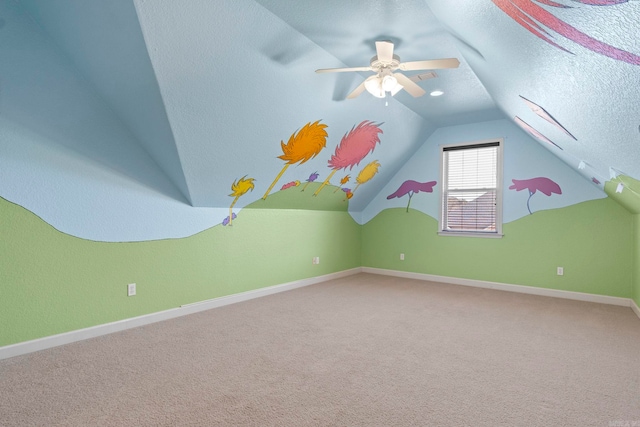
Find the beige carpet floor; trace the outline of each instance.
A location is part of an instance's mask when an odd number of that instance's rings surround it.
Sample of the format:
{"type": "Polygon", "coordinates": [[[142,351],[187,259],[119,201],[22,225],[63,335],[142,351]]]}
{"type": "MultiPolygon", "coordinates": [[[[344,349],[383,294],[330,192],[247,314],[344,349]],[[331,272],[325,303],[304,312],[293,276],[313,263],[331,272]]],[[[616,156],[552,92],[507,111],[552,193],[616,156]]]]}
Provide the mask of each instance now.
{"type": "Polygon", "coordinates": [[[640,426],[640,319],[628,308],[365,274],[360,274],[56,348],[0,361],[0,426],[580,426],[640,426]]]}

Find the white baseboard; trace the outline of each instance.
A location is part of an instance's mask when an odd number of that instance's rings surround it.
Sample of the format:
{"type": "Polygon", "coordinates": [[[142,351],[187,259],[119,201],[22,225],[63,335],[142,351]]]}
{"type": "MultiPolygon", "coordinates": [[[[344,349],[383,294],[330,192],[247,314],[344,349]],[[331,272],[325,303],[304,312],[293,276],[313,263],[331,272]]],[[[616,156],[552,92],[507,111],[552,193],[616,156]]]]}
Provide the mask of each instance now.
{"type": "MultiPolygon", "coordinates": [[[[628,298],[615,297],[577,292],[542,288],[528,286],[508,284],[470,279],[465,279],[427,274],[407,272],[367,267],[363,267],[361,271],[368,273],[406,278],[475,287],[493,289],[497,290],[522,293],[591,302],[628,307],[632,306],[632,300],[628,298]]],[[[639,309],[636,314],[640,313],[639,309]]]]}
{"type": "Polygon", "coordinates": [[[325,275],[295,281],[254,290],[180,306],[176,308],[86,328],[1,347],[0,348],[0,360],[54,347],[104,335],[182,316],[269,295],[290,290],[360,273],[362,269],[359,267],[325,275]]]}
{"type": "Polygon", "coordinates": [[[640,317],[640,308],[637,304],[632,298],[631,301],[631,307],[632,309],[638,317],[639,319],[640,317]]]}

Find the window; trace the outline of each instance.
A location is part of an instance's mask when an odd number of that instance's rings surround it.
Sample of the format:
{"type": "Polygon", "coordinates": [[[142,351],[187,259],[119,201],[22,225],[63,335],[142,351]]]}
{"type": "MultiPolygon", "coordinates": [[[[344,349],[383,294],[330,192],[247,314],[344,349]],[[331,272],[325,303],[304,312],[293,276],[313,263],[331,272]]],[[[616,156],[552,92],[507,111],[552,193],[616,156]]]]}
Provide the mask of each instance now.
{"type": "Polygon", "coordinates": [[[502,237],[502,140],[490,140],[471,143],[441,146],[441,180],[442,184],[440,230],[440,235],[452,235],[498,237],[502,237]]]}

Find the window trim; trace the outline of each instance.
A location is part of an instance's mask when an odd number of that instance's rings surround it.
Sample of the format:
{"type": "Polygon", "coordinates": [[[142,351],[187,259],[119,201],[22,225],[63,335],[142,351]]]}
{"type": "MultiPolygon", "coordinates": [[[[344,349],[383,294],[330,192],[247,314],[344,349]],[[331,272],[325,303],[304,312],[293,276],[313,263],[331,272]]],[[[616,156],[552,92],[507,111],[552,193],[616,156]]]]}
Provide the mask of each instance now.
{"type": "Polygon", "coordinates": [[[503,209],[503,156],[504,138],[494,138],[469,142],[446,144],[440,145],[440,157],[439,161],[440,167],[440,193],[439,222],[438,235],[445,236],[470,237],[491,238],[501,238],[505,235],[502,233],[503,209]],[[472,146],[481,146],[493,143],[498,143],[496,173],[496,222],[495,231],[491,232],[481,231],[452,231],[444,229],[444,213],[445,203],[444,199],[447,183],[445,176],[444,153],[446,148],[457,147],[464,149],[472,148],[472,146]]]}

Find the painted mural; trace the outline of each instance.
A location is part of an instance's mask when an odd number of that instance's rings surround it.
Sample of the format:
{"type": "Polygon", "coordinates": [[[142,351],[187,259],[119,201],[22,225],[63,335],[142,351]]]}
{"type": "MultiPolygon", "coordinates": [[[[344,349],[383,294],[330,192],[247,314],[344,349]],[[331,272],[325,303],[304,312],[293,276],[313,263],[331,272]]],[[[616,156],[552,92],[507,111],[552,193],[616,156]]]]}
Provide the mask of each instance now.
{"type": "MultiPolygon", "coordinates": [[[[267,199],[289,166],[302,164],[316,157],[326,147],[328,135],[328,125],[319,121],[309,122],[290,136],[286,144],[281,140],[282,155],[277,157],[286,163],[272,182],[260,201],[251,205],[255,208],[264,209],[348,210],[348,203],[344,203],[352,198],[356,189],[373,179],[377,174],[381,165],[378,160],[371,161],[357,175],[355,188],[344,187],[351,179],[349,173],[342,177],[334,190],[325,197],[301,200],[302,194],[310,185],[315,191],[312,196],[317,196],[324,187],[330,184],[330,180],[338,170],[355,167],[369,154],[373,152],[380,140],[381,129],[379,124],[366,120],[354,126],[342,137],[327,165],[332,169],[322,184],[317,183],[320,173],[316,170],[305,179],[294,179],[280,186],[277,197],[267,199]],[[301,187],[296,196],[289,191],[286,197],[283,193],[291,189],[301,187]],[[337,193],[340,189],[344,194],[344,198],[338,199],[341,195],[337,193]],[[336,206],[336,200],[340,200],[341,207],[336,206]]],[[[230,207],[228,216],[221,222],[223,226],[231,226],[238,215],[233,210],[240,197],[254,190],[256,179],[245,176],[232,182],[230,197],[235,197],[230,207]]]]}
{"type": "Polygon", "coordinates": [[[602,198],[603,194],[598,187],[588,184],[591,174],[577,174],[553,154],[553,150],[547,150],[540,144],[529,144],[530,137],[511,121],[502,120],[492,122],[453,127],[436,131],[384,187],[362,212],[360,221],[364,224],[373,219],[382,212],[389,209],[400,209],[403,214],[419,211],[437,220],[440,216],[440,195],[414,197],[419,192],[437,193],[437,186],[440,167],[441,146],[456,143],[495,139],[498,135],[504,137],[502,200],[503,211],[502,218],[503,224],[519,220],[539,211],[545,211],[569,206],[589,200],[602,198]]]}
{"type": "Polygon", "coordinates": [[[341,189],[341,185],[342,186],[349,182],[350,178],[350,175],[346,174],[340,181],[340,186],[337,187],[334,191],[334,193],[341,189]]]}
{"type": "Polygon", "coordinates": [[[556,147],[562,150],[562,148],[548,138],[519,117],[515,115],[514,122],[520,126],[524,130],[532,136],[540,140],[556,147]]]}
{"type": "Polygon", "coordinates": [[[293,164],[302,164],[317,156],[326,145],[326,139],[328,135],[326,131],[327,125],[318,123],[321,121],[317,121],[312,124],[309,122],[298,131],[293,133],[286,144],[281,140],[281,146],[283,153],[279,158],[286,162],[284,166],[265,193],[263,199],[267,198],[270,192],[289,166],[293,164]]]}
{"type": "MultiPolygon", "coordinates": [[[[540,5],[571,10],[572,6],[564,5],[551,0],[493,0],[491,1],[519,24],[533,34],[550,44],[568,53],[572,52],[554,41],[552,37],[545,27],[594,52],[635,65],[640,65],[640,56],[612,46],[584,33],[560,19],[540,5]]],[[[626,3],[630,0],[572,0],[585,5],[594,6],[613,6],[626,3]]]]}
{"type": "Polygon", "coordinates": [[[316,197],[321,191],[330,181],[334,174],[339,170],[349,168],[350,170],[357,165],[370,153],[374,151],[376,144],[380,143],[379,134],[383,133],[380,127],[382,123],[378,124],[368,121],[363,121],[345,134],[328,163],[328,165],[332,170],[328,177],[324,181],[314,194],[316,197]]]}
{"type": "Polygon", "coordinates": [[[545,109],[539,105],[535,103],[520,95],[520,97],[529,107],[532,111],[540,117],[552,124],[556,127],[575,140],[578,140],[549,113],[545,109]]]}
{"type": "Polygon", "coordinates": [[[304,186],[301,191],[305,191],[305,190],[310,183],[314,182],[318,179],[319,175],[317,171],[311,174],[310,174],[309,178],[306,179],[306,183],[304,186]]]}
{"type": "Polygon", "coordinates": [[[223,225],[232,225],[232,220],[236,217],[233,211],[233,207],[241,196],[254,189],[254,178],[246,178],[246,174],[245,176],[233,182],[231,186],[232,192],[229,196],[234,198],[234,199],[229,209],[229,216],[223,221],[223,225]],[[224,222],[227,221],[227,224],[224,222]]]}
{"type": "Polygon", "coordinates": [[[378,172],[380,164],[376,159],[363,168],[361,172],[357,175],[356,180],[357,185],[351,192],[352,194],[363,184],[371,180],[378,172]]]}
{"type": "Polygon", "coordinates": [[[405,180],[395,192],[387,196],[387,200],[395,198],[399,198],[408,195],[408,201],[406,211],[408,214],[411,201],[412,195],[422,192],[433,192],[433,187],[438,183],[435,181],[431,181],[422,183],[417,181],[411,180],[405,180]]]}
{"type": "Polygon", "coordinates": [[[526,189],[528,190],[529,196],[527,200],[527,207],[529,214],[533,214],[530,208],[530,204],[531,197],[539,191],[547,196],[551,196],[553,194],[562,194],[560,186],[549,178],[543,177],[538,177],[522,180],[512,179],[512,184],[508,189],[519,191],[526,189]]]}
{"type": "Polygon", "coordinates": [[[299,180],[295,180],[287,183],[282,186],[280,190],[285,190],[289,188],[296,187],[300,185],[300,181],[299,180]]]}

